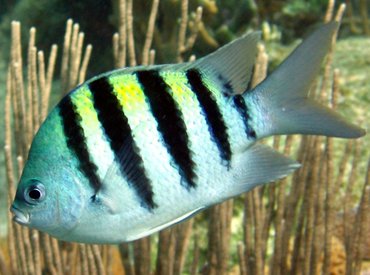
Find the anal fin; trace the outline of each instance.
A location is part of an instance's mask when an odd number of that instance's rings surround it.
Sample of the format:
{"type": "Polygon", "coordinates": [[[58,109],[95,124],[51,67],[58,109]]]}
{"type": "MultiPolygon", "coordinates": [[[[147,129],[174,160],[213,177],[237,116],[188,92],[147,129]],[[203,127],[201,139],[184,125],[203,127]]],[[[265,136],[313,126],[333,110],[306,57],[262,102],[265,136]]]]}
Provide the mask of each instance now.
{"type": "Polygon", "coordinates": [[[172,226],[185,220],[190,218],[197,213],[203,209],[204,209],[203,205],[202,207],[197,208],[186,213],[168,222],[154,226],[145,230],[138,231],[140,232],[138,233],[130,236],[126,241],[131,241],[139,239],[147,236],[166,228],[170,226],[172,226]]]}
{"type": "Polygon", "coordinates": [[[280,179],[288,175],[301,166],[299,163],[283,155],[267,146],[260,144],[255,144],[240,154],[236,155],[232,162],[234,182],[231,197],[250,190],[256,186],[280,179]]]}

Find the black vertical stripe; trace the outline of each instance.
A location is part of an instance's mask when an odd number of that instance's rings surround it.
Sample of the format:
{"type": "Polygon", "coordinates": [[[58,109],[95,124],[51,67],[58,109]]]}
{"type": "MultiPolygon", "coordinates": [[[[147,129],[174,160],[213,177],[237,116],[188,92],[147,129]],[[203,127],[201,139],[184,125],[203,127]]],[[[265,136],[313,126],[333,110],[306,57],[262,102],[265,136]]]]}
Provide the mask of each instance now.
{"type": "MultiPolygon", "coordinates": [[[[249,123],[250,117],[247,106],[245,103],[244,97],[242,95],[236,94],[234,92],[231,83],[226,78],[221,75],[216,76],[221,83],[222,85],[222,93],[225,97],[232,98],[235,109],[237,110],[244,124],[245,131],[248,138],[252,139],[256,139],[256,133],[252,127],[249,123]]],[[[250,84],[251,80],[250,80],[248,84],[248,89],[250,84]]]]}
{"type": "Polygon", "coordinates": [[[156,70],[148,70],[146,71],[138,71],[137,76],[146,97],[149,103],[152,113],[158,124],[158,129],[162,136],[165,144],[174,161],[177,165],[181,176],[185,179],[188,186],[192,188],[196,186],[195,180],[196,176],[194,170],[194,163],[191,157],[191,152],[189,146],[189,140],[185,124],[183,120],[181,112],[176,103],[169,93],[170,88],[156,70]]]}
{"type": "Polygon", "coordinates": [[[116,159],[120,165],[120,169],[122,174],[132,186],[145,207],[152,209],[156,206],[153,199],[154,195],[150,181],[146,175],[141,156],[139,154],[139,150],[132,136],[132,133],[127,118],[123,112],[122,107],[114,93],[113,87],[105,76],[90,83],[89,86],[91,92],[93,96],[94,106],[97,112],[98,118],[109,141],[111,149],[114,153],[116,159]]]}
{"type": "Polygon", "coordinates": [[[97,174],[98,168],[93,162],[90,156],[87,146],[83,128],[80,126],[81,117],[77,111],[71,100],[70,96],[66,96],[59,105],[59,113],[62,119],[63,128],[68,148],[75,154],[79,162],[79,168],[84,175],[86,176],[96,193],[101,188],[101,182],[97,174]]]}
{"type": "Polygon", "coordinates": [[[186,72],[186,74],[188,81],[191,86],[192,90],[196,95],[202,109],[206,118],[210,133],[217,145],[220,152],[220,155],[223,160],[227,161],[227,165],[231,164],[230,163],[231,157],[231,148],[227,131],[227,128],[222,116],[221,112],[210,90],[206,86],[203,82],[201,74],[197,69],[191,69],[186,72]]]}
{"type": "Polygon", "coordinates": [[[228,81],[225,77],[220,74],[217,77],[217,78],[222,84],[222,92],[224,96],[229,97],[234,95],[234,91],[230,81],[228,81]]]}
{"type": "Polygon", "coordinates": [[[249,117],[248,109],[245,103],[245,101],[242,95],[237,95],[233,97],[233,99],[234,105],[239,113],[244,123],[246,133],[248,138],[251,138],[256,139],[256,133],[249,123],[250,115],[249,117]]]}

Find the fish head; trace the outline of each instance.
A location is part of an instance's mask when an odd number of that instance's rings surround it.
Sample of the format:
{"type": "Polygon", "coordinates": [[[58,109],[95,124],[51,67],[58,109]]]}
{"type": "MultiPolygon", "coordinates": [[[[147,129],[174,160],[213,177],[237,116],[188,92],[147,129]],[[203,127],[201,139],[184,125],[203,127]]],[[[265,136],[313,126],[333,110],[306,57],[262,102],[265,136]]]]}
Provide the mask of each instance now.
{"type": "Polygon", "coordinates": [[[79,174],[73,156],[68,150],[57,113],[51,113],[51,115],[40,128],[34,139],[17,188],[14,200],[10,209],[14,216],[13,220],[20,224],[49,234],[55,237],[60,238],[66,234],[76,226],[83,211],[84,205],[83,201],[84,190],[82,187],[84,183],[82,178],[79,174]]]}
{"type": "Polygon", "coordinates": [[[82,208],[79,192],[75,190],[57,186],[57,182],[46,181],[39,178],[31,178],[27,179],[22,179],[18,186],[14,201],[11,207],[11,211],[14,215],[13,221],[33,229],[36,229],[49,234],[58,238],[60,238],[75,227],[81,214],[82,208]]]}

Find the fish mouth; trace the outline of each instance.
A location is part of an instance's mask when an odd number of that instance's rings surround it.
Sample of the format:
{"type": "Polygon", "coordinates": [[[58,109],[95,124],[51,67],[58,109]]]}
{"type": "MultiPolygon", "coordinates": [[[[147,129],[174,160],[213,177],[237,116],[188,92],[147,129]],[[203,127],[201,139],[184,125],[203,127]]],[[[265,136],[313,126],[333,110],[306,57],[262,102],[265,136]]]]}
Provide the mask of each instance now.
{"type": "Polygon", "coordinates": [[[12,206],[10,210],[14,215],[13,220],[14,221],[22,225],[28,225],[30,222],[30,217],[29,213],[25,213],[18,209],[14,206],[12,206]]]}

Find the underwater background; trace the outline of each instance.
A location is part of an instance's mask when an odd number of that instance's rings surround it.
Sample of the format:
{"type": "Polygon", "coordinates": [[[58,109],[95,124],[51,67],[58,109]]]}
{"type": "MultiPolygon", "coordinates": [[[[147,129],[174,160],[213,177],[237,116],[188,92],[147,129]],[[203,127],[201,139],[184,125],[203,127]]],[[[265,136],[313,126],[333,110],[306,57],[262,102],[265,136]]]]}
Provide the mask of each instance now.
{"type": "Polygon", "coordinates": [[[85,79],[111,69],[126,66],[183,62],[203,56],[248,31],[262,30],[263,42],[260,46],[252,82],[255,86],[286,57],[301,39],[322,23],[334,20],[342,21],[337,40],[333,38],[332,48],[323,65],[321,74],[312,87],[311,96],[331,106],[352,122],[369,130],[370,122],[370,3],[366,0],[347,1],[301,0],[230,0],[226,1],[198,0],[115,0],[108,1],[22,0],[0,0],[0,240],[0,274],[258,274],[370,274],[370,140],[369,135],[355,141],[321,137],[281,136],[263,141],[302,163],[302,167],[290,177],[254,190],[235,199],[216,206],[183,223],[141,240],[117,246],[82,245],[60,242],[46,235],[12,223],[8,209],[33,136],[49,110],[67,92],[85,79]]]}

